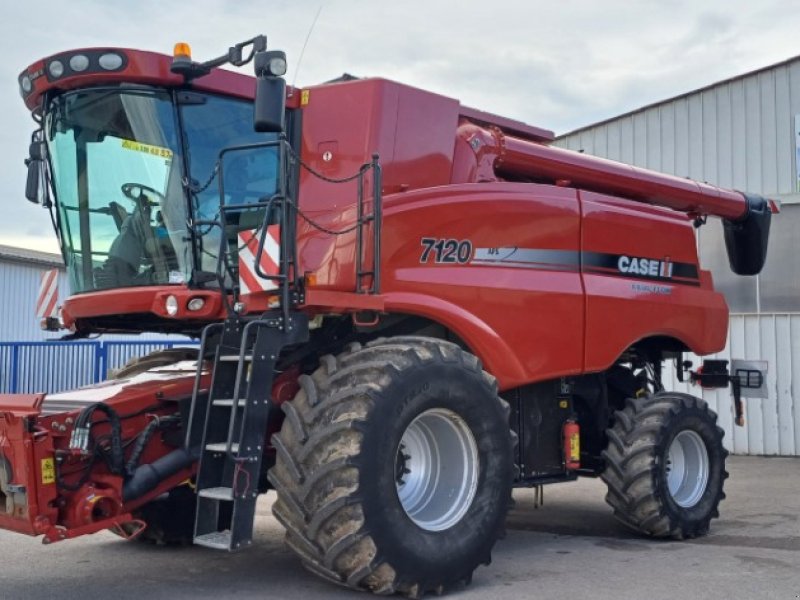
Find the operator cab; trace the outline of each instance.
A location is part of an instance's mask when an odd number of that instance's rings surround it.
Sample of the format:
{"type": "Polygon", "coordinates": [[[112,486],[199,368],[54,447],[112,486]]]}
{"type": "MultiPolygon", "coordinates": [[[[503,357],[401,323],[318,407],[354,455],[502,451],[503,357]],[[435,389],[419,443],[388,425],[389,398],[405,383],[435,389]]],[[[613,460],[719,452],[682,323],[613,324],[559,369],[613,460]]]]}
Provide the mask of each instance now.
{"type": "MultiPolygon", "coordinates": [[[[202,64],[192,62],[182,44],[163,85],[142,82],[144,69],[131,50],[122,61],[132,74],[119,73],[113,82],[105,72],[92,79],[90,74],[65,74],[63,82],[51,81],[53,59],[45,59],[48,82],[39,88],[45,77],[32,80],[35,64],[20,77],[23,96],[40,93],[39,106],[33,110],[41,128],[33,134],[26,197],[50,207],[73,294],[150,286],[180,286],[192,289],[232,289],[236,280],[238,232],[260,228],[266,221],[265,201],[282,194],[287,185],[285,173],[280,168],[281,140],[284,136],[285,84],[262,91],[261,109],[254,112],[254,82],[279,79],[273,75],[250,80],[249,94],[231,94],[220,84],[193,85],[211,72],[211,67],[228,62],[243,64],[256,56],[256,69],[264,69],[264,60],[283,53],[265,52],[266,39],[258,38],[231,48],[227,56],[202,64]],[[251,57],[242,60],[242,48],[252,43],[251,57]],[[231,211],[220,210],[221,205],[240,207],[231,211]]],[[[125,316],[106,314],[97,330],[142,329],[141,315],[132,315],[128,325],[125,316]]],[[[93,329],[91,322],[83,321],[85,329],[93,329]]]]}
{"type": "MultiPolygon", "coordinates": [[[[183,284],[190,282],[195,270],[215,272],[219,249],[219,229],[209,224],[198,228],[193,237],[187,227],[189,222],[218,220],[220,199],[216,180],[219,152],[228,145],[256,144],[276,135],[253,132],[251,102],[202,94],[189,95],[157,89],[121,86],[68,92],[54,97],[45,108],[44,133],[50,161],[62,246],[74,293],[132,286],[183,284]]],[[[224,173],[228,181],[224,202],[240,204],[253,203],[277,190],[277,153],[275,148],[258,149],[233,155],[224,173]]]]}

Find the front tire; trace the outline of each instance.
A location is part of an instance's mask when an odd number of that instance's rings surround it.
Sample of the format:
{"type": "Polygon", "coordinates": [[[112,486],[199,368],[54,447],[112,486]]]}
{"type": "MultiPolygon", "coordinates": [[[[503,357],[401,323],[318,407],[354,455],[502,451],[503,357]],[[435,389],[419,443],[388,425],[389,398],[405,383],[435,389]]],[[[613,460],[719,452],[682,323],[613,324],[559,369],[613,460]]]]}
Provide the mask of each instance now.
{"type": "Polygon", "coordinates": [[[510,505],[513,464],[508,405],[498,397],[495,380],[483,371],[478,360],[450,342],[420,337],[381,339],[364,347],[356,344],[338,357],[325,356],[313,375],[300,377],[301,390],[294,400],[283,405],[286,418],[280,433],[272,437],[278,456],[268,478],[279,494],[272,511],[286,529],[286,542],[308,569],[342,586],[384,594],[398,592],[417,597],[428,591],[440,592],[460,582],[469,582],[476,566],[489,563],[492,546],[503,531],[505,517],[510,505]]]}
{"type": "Polygon", "coordinates": [[[717,416],[703,400],[686,394],[670,392],[660,392],[643,399],[628,400],[624,410],[615,412],[615,424],[607,432],[609,442],[607,450],[603,452],[607,467],[601,476],[608,487],[607,500],[619,521],[640,532],[653,537],[682,539],[706,535],[712,519],[719,516],[718,505],[725,497],[723,486],[728,474],[725,470],[726,451],[722,445],[723,431],[717,424],[717,416]]]}

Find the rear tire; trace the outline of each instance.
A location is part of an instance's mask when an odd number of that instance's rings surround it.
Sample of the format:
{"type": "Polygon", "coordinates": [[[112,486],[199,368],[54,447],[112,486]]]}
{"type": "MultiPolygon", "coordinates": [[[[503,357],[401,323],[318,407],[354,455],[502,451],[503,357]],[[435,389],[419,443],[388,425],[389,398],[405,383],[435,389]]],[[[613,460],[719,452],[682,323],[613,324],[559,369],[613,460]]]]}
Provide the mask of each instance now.
{"type": "Polygon", "coordinates": [[[460,582],[469,582],[476,566],[489,563],[492,546],[504,530],[504,521],[511,502],[513,464],[508,405],[498,397],[495,379],[483,371],[478,360],[450,342],[411,336],[378,340],[365,347],[355,344],[339,357],[325,356],[313,375],[300,377],[301,388],[294,400],[283,404],[286,417],[280,433],[272,437],[278,456],[268,478],[279,494],[272,511],[286,529],[286,542],[309,570],[342,586],[384,594],[399,592],[416,598],[428,591],[440,592],[460,582]],[[436,484],[451,477],[447,487],[436,484]]]}
{"type": "Polygon", "coordinates": [[[723,486],[728,474],[725,470],[726,451],[722,445],[723,431],[717,424],[717,416],[703,400],[686,394],[670,392],[660,392],[643,399],[629,399],[624,410],[615,412],[615,424],[607,432],[609,443],[603,454],[607,467],[601,476],[608,487],[607,501],[620,521],[639,532],[655,537],[680,539],[701,536],[708,532],[711,519],[719,516],[718,505],[725,497],[723,486]]]}

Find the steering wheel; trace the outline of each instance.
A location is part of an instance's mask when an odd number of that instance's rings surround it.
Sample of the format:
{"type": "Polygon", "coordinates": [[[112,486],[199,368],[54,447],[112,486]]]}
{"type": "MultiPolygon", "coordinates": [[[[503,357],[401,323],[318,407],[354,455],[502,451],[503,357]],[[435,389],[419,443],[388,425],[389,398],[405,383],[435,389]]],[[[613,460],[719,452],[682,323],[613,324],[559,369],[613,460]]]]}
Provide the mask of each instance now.
{"type": "Polygon", "coordinates": [[[164,194],[149,186],[137,183],[133,183],[129,182],[122,185],[121,190],[125,197],[132,201],[137,202],[144,198],[147,202],[149,206],[159,206],[166,198],[164,194]],[[144,191],[153,195],[159,200],[154,201],[146,197],[144,191]]]}

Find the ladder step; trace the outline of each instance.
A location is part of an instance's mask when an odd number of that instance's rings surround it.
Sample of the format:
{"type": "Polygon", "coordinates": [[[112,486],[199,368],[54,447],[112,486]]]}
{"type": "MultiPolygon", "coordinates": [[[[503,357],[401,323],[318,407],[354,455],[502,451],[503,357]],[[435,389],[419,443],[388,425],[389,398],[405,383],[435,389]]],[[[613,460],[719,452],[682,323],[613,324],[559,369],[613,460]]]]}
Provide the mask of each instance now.
{"type": "MultiPolygon", "coordinates": [[[[214,406],[227,407],[233,407],[234,403],[233,399],[219,399],[211,401],[214,406]]],[[[237,401],[237,407],[241,407],[245,405],[246,400],[242,398],[237,401]]]]}
{"type": "MultiPolygon", "coordinates": [[[[237,355],[223,355],[219,357],[219,362],[238,362],[240,357],[237,355]]],[[[253,357],[250,355],[246,355],[244,358],[245,362],[251,362],[253,357]]]]}
{"type": "Polygon", "coordinates": [[[214,487],[203,489],[198,491],[198,496],[215,500],[230,501],[234,500],[233,493],[233,489],[229,487],[214,487]]]}
{"type": "Polygon", "coordinates": [[[231,532],[226,530],[221,532],[213,532],[196,536],[194,538],[194,544],[214,549],[229,550],[231,542],[231,532]]]}
{"type": "MultiPolygon", "coordinates": [[[[226,442],[222,442],[218,443],[212,443],[206,445],[206,450],[213,452],[225,452],[227,446],[226,442]]],[[[239,444],[234,442],[231,446],[231,450],[233,453],[237,453],[239,448],[239,444]]]]}

